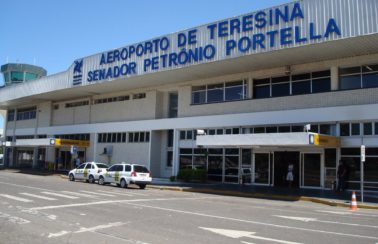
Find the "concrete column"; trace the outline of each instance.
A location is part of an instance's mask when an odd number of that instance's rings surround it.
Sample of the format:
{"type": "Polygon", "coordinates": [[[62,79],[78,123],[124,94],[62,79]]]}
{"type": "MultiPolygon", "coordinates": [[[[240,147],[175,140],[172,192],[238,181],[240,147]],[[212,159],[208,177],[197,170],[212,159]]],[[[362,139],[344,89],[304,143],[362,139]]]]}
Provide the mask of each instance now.
{"type": "Polygon", "coordinates": [[[339,70],[337,66],[332,66],[331,69],[331,90],[338,90],[339,88],[339,70]]]}
{"type": "Polygon", "coordinates": [[[174,131],[173,148],[173,160],[172,171],[172,175],[177,176],[179,169],[179,130],[175,129],[174,131]]]}
{"type": "Polygon", "coordinates": [[[247,83],[248,81],[248,95],[247,93],[248,98],[251,98],[252,100],[253,96],[253,79],[251,75],[248,77],[247,83]]]}

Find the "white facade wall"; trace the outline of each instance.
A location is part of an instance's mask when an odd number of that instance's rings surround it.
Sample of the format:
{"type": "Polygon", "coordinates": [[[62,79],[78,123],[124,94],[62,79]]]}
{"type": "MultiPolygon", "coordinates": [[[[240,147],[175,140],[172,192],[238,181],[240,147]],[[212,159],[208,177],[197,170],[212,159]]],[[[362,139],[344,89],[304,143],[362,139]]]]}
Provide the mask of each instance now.
{"type": "Polygon", "coordinates": [[[149,166],[149,143],[97,143],[97,147],[95,152],[97,161],[107,163],[118,163],[122,162],[139,164],[149,166]],[[113,155],[109,158],[105,155],[101,155],[103,152],[105,146],[113,146],[113,155]]]}
{"type": "Polygon", "coordinates": [[[127,92],[122,94],[116,93],[112,93],[104,95],[94,97],[93,99],[108,98],[126,95],[130,95],[130,100],[125,101],[96,104],[91,105],[90,111],[92,123],[97,123],[119,121],[129,121],[149,119],[156,119],[156,104],[157,98],[156,91],[142,91],[146,93],[146,98],[140,99],[133,99],[132,95],[139,92],[135,92],[131,93],[127,92]]]}

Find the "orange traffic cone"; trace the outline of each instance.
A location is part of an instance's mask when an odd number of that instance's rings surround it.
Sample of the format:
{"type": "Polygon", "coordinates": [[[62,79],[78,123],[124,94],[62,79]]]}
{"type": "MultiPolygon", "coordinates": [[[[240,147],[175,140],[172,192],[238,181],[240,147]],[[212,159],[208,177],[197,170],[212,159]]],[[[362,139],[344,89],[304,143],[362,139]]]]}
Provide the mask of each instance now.
{"type": "Polygon", "coordinates": [[[354,191],[353,190],[352,197],[350,208],[351,211],[355,211],[357,210],[357,206],[356,195],[354,191]]]}

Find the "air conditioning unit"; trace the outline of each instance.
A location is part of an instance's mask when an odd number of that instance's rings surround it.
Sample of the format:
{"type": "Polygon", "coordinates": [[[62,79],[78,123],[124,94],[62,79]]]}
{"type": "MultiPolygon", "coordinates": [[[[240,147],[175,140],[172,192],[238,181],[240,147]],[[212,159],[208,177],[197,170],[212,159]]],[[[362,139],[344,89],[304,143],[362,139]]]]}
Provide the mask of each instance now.
{"type": "Polygon", "coordinates": [[[103,148],[103,153],[101,153],[101,155],[110,156],[112,156],[113,152],[113,146],[111,145],[109,145],[103,148]]]}

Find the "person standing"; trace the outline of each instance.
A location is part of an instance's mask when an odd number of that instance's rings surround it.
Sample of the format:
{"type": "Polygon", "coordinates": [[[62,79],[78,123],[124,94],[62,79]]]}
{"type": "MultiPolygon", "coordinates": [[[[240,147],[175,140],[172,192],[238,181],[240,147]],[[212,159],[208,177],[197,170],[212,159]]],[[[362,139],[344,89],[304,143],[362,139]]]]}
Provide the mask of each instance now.
{"type": "Polygon", "coordinates": [[[287,173],[286,180],[288,181],[288,185],[290,189],[292,187],[292,183],[294,180],[294,172],[293,174],[294,167],[293,163],[289,163],[288,167],[288,171],[287,173]]]}
{"type": "Polygon", "coordinates": [[[80,158],[78,156],[75,160],[75,162],[76,168],[80,166],[81,162],[80,158]]]}

